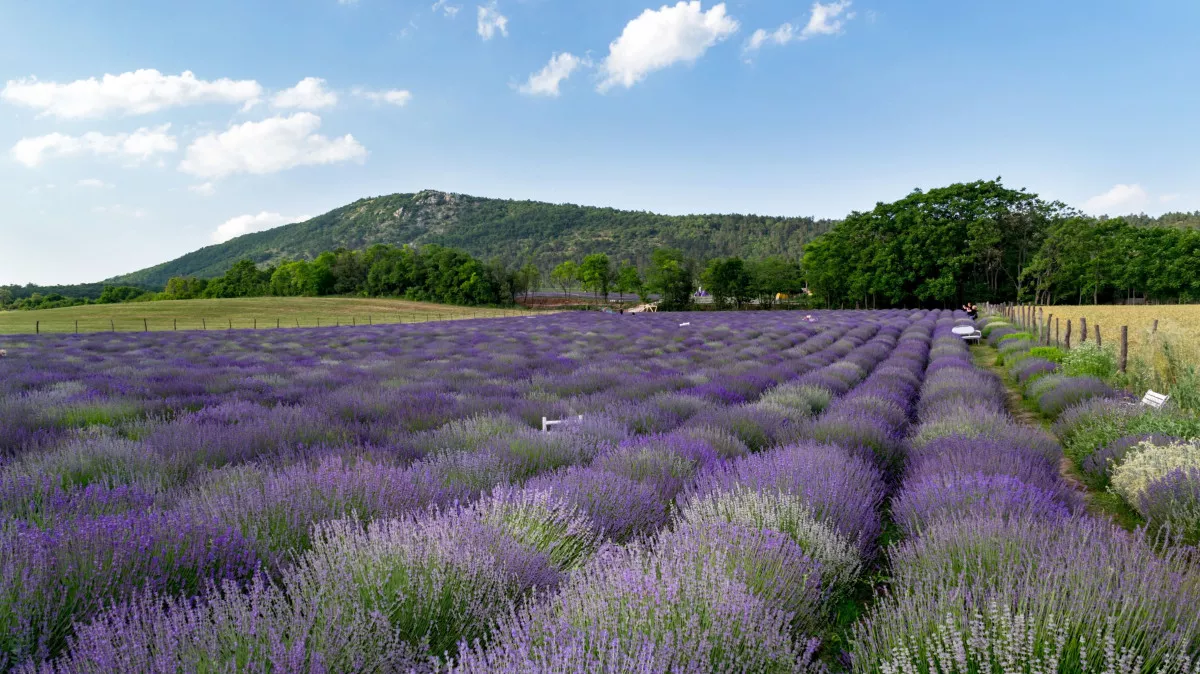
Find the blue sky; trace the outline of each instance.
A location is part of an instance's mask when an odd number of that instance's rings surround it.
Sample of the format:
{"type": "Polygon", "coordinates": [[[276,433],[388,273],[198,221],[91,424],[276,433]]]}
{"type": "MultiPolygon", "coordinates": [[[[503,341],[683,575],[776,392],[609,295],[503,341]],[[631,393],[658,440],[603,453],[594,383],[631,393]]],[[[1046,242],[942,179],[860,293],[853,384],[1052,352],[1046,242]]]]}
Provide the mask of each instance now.
{"type": "Polygon", "coordinates": [[[640,0],[420,0],[211,0],[207,2],[0,0],[0,283],[91,282],[173,258],[222,238],[318,214],[361,197],[430,188],[485,196],[580,203],[672,213],[731,212],[839,217],[921,188],[992,177],[1093,212],[1200,210],[1200,80],[1199,4],[1193,0],[1086,1],[845,0],[816,3],[769,0],[663,3],[640,0]]]}

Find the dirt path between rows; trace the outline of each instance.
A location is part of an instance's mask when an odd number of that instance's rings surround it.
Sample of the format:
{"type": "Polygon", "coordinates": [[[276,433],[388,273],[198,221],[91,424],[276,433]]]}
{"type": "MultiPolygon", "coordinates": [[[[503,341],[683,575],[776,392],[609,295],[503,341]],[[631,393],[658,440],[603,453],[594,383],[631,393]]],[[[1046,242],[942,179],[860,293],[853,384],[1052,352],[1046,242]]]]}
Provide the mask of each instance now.
{"type": "MultiPolygon", "coordinates": [[[[1003,367],[995,365],[998,352],[990,346],[982,345],[970,348],[976,365],[997,375],[1003,383],[1007,398],[1007,407],[1009,413],[1015,421],[1049,432],[1049,424],[1039,415],[1027,406],[1021,393],[1011,381],[1003,367]]],[[[1073,464],[1065,455],[1060,458],[1059,469],[1062,479],[1087,502],[1090,511],[1103,510],[1094,506],[1091,490],[1080,480],[1073,464]]]]}

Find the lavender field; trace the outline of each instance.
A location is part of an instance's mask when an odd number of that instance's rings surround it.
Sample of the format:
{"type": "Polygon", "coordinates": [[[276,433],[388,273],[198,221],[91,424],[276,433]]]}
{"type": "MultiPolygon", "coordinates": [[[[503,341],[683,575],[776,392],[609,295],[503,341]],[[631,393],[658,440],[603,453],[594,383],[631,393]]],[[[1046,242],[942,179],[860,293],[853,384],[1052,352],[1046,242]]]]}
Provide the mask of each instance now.
{"type": "Polygon", "coordinates": [[[608,315],[591,313],[354,328],[19,337],[0,361],[0,666],[28,672],[886,672],[1025,672],[1200,673],[1200,564],[1194,547],[1167,546],[1084,513],[1081,494],[1059,475],[1063,451],[1053,435],[1010,418],[1002,381],[977,367],[952,327],[970,322],[960,312],[821,312],[809,323],[797,312],[608,315]],[[542,431],[543,418],[568,421],[542,431]]]}

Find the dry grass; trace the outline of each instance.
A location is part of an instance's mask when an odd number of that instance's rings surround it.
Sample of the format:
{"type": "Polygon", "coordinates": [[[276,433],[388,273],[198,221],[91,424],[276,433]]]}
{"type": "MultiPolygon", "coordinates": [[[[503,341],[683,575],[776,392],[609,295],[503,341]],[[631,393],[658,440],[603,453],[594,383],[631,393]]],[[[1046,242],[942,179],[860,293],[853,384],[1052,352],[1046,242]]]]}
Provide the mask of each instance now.
{"type": "Polygon", "coordinates": [[[1187,361],[1200,364],[1200,305],[1172,305],[1102,306],[1055,306],[1041,307],[1046,315],[1061,319],[1061,331],[1065,335],[1067,320],[1072,321],[1072,341],[1077,343],[1080,333],[1080,318],[1086,318],[1089,328],[1089,341],[1095,341],[1095,326],[1100,326],[1103,341],[1107,344],[1119,344],[1120,326],[1129,326],[1129,347],[1131,355],[1144,353],[1149,348],[1158,346],[1164,340],[1169,340],[1187,361]],[[1154,320],[1159,320],[1157,335],[1152,334],[1154,320]]]}
{"type": "Polygon", "coordinates": [[[43,332],[74,332],[78,321],[78,332],[164,330],[233,329],[291,327],[412,322],[508,316],[530,313],[516,309],[495,309],[463,307],[399,300],[331,297],[318,298],[259,298],[167,301],[101,305],[88,305],[48,310],[0,312],[0,334],[27,334],[39,330],[43,332]]]}

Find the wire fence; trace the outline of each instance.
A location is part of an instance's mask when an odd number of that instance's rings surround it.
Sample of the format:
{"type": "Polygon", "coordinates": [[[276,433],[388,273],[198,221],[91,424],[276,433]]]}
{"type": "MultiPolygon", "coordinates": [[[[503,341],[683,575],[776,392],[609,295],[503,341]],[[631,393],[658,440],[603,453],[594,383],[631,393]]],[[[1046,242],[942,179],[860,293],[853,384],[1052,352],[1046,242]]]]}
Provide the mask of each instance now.
{"type": "Polygon", "coordinates": [[[0,334],[79,334],[103,332],[152,332],[185,331],[249,330],[348,327],[407,324],[516,317],[541,315],[547,312],[515,309],[492,309],[477,311],[433,312],[397,312],[331,316],[301,315],[271,317],[267,316],[251,317],[243,316],[222,318],[189,316],[169,317],[88,317],[77,319],[35,319],[27,323],[10,320],[0,325],[0,334]]]}

